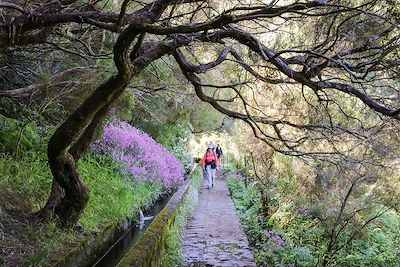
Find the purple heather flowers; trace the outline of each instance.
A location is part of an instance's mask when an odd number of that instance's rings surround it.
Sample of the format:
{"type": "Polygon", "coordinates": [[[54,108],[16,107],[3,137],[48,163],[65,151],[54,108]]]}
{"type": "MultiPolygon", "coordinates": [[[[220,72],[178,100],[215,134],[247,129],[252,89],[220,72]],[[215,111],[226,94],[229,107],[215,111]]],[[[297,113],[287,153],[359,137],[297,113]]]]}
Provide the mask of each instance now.
{"type": "Polygon", "coordinates": [[[159,144],[147,134],[135,128],[123,121],[117,120],[106,125],[103,136],[100,140],[96,141],[93,148],[96,152],[108,154],[117,162],[121,162],[125,172],[129,174],[134,180],[145,180],[157,182],[162,182],[166,188],[170,188],[178,186],[183,181],[184,169],[181,162],[171,153],[164,147],[159,144]]]}

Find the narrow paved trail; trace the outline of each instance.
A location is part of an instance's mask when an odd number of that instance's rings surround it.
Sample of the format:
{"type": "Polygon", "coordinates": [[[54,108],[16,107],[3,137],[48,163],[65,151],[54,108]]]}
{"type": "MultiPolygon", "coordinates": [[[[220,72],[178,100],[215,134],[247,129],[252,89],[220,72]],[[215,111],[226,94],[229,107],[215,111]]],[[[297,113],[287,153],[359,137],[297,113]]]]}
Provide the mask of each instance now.
{"type": "Polygon", "coordinates": [[[183,261],[185,267],[216,266],[232,267],[236,266],[245,267],[256,266],[245,234],[242,229],[227,187],[223,176],[217,173],[217,178],[212,189],[208,189],[204,182],[200,191],[199,201],[198,206],[185,232],[183,240],[183,261]]]}

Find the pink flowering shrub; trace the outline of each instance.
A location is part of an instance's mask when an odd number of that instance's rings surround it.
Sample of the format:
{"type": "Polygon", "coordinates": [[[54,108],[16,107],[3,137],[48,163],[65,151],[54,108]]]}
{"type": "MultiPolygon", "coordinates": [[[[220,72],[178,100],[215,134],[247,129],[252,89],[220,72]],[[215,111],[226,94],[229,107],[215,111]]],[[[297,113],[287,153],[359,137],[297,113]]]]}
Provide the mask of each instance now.
{"type": "Polygon", "coordinates": [[[147,180],[156,182],[159,181],[163,183],[166,188],[176,187],[183,181],[184,169],[181,162],[171,153],[164,147],[159,144],[147,134],[122,121],[118,120],[108,124],[104,129],[104,133],[102,138],[94,143],[93,148],[95,152],[108,154],[116,161],[121,162],[125,172],[129,174],[134,180],[147,180]]]}

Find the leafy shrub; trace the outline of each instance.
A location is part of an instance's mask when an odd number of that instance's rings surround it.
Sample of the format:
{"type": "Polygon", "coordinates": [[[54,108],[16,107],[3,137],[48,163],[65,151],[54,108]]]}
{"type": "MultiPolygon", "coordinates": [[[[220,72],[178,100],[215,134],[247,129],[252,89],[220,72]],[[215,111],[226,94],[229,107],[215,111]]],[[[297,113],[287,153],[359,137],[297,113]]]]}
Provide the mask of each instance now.
{"type": "MultiPolygon", "coordinates": [[[[261,210],[261,199],[254,185],[245,186],[242,180],[230,178],[228,182],[237,211],[253,249],[256,262],[261,266],[292,266],[301,267],[322,266],[322,262],[317,260],[327,251],[328,233],[331,228],[312,216],[305,216],[293,207],[293,199],[286,199],[288,195],[277,195],[279,207],[269,218],[263,218],[261,210]]],[[[392,267],[399,266],[400,246],[400,216],[395,210],[386,213],[366,227],[348,244],[345,244],[353,233],[351,228],[342,230],[342,237],[337,239],[337,247],[344,246],[332,256],[332,261],[323,266],[333,266],[350,267],[363,266],[392,267]]],[[[287,192],[283,185],[290,187],[284,180],[269,186],[277,191],[273,193],[287,192]]],[[[280,179],[287,179],[290,175],[286,177],[282,175],[280,179]]],[[[288,169],[283,165],[285,171],[288,169]]]]}
{"type": "Polygon", "coordinates": [[[395,212],[388,212],[381,217],[380,223],[369,228],[367,234],[364,238],[356,239],[344,249],[338,252],[337,261],[339,266],[347,267],[366,266],[389,267],[394,267],[399,266],[400,252],[400,220],[399,215],[395,212]]]}
{"type": "Polygon", "coordinates": [[[189,149],[190,149],[189,139],[191,134],[187,124],[182,122],[178,122],[173,125],[169,124],[163,125],[160,128],[158,137],[156,139],[159,143],[163,145],[167,148],[183,163],[186,173],[188,173],[191,169],[193,164],[189,149]]]}
{"type": "Polygon", "coordinates": [[[0,151],[5,152],[14,152],[21,147],[25,149],[34,149],[38,150],[41,148],[39,142],[41,139],[38,130],[37,126],[33,123],[24,123],[18,120],[13,119],[4,117],[5,116],[0,115],[0,151]]]}
{"type": "MultiPolygon", "coordinates": [[[[286,233],[281,230],[278,223],[272,223],[262,216],[260,196],[255,188],[252,184],[246,187],[243,181],[231,177],[228,181],[228,185],[232,195],[236,210],[237,210],[245,231],[254,250],[254,256],[257,264],[261,266],[301,266],[306,267],[315,265],[316,260],[309,248],[305,247],[296,246],[286,233]]],[[[273,219],[275,216],[271,216],[273,219]]]]}
{"type": "Polygon", "coordinates": [[[154,182],[161,181],[166,188],[173,188],[180,184],[183,180],[184,170],[180,161],[164,147],[159,144],[153,139],[145,133],[133,127],[125,122],[117,120],[108,124],[104,129],[103,137],[94,143],[94,150],[98,152],[110,155],[115,161],[119,162],[123,165],[124,171],[137,181],[141,180],[154,181],[154,182]]]}

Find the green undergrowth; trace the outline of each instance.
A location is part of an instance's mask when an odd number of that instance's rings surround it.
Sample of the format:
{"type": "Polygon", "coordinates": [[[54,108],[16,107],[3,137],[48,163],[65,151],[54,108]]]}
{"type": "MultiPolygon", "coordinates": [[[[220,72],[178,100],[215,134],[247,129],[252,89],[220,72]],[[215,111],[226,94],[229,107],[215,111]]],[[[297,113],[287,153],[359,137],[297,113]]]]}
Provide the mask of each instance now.
{"type": "Polygon", "coordinates": [[[284,231],[275,221],[275,216],[267,219],[262,216],[262,206],[259,194],[251,182],[246,186],[243,180],[231,177],[227,180],[227,181],[235,206],[249,241],[253,249],[253,253],[257,266],[274,266],[297,267],[316,266],[316,259],[308,246],[297,246],[284,231]]]}
{"type": "MultiPolygon", "coordinates": [[[[321,223],[314,219],[303,217],[299,215],[294,211],[284,207],[283,202],[280,208],[267,218],[262,215],[262,206],[260,194],[251,182],[246,187],[243,179],[239,178],[232,174],[227,181],[237,211],[252,248],[255,259],[258,266],[276,266],[295,267],[322,266],[321,257],[326,250],[327,242],[325,229],[321,223]]],[[[344,248],[337,252],[334,265],[325,265],[346,267],[367,266],[395,267],[399,266],[400,244],[399,216],[394,212],[388,212],[375,224],[371,224],[364,234],[357,237],[347,245],[342,243],[344,248]]],[[[337,242],[346,242],[340,240],[337,242]]]]}
{"type": "Polygon", "coordinates": [[[51,218],[34,228],[27,223],[29,219],[28,215],[40,209],[46,202],[51,187],[52,177],[46,161],[45,153],[35,152],[27,152],[17,157],[7,154],[0,154],[0,172],[2,176],[0,180],[0,204],[4,210],[0,214],[0,224],[5,226],[2,234],[4,237],[0,245],[0,258],[2,258],[5,265],[12,264],[17,264],[12,266],[40,266],[44,264],[48,257],[52,255],[54,251],[62,251],[64,247],[70,246],[80,238],[70,231],[63,230],[58,227],[55,219],[51,218]]]}
{"type": "Polygon", "coordinates": [[[24,218],[27,214],[31,214],[43,207],[46,202],[50,192],[52,181],[52,176],[49,169],[45,153],[43,152],[25,150],[17,156],[7,153],[0,153],[0,172],[2,177],[0,181],[0,205],[3,211],[0,215],[0,224],[2,232],[6,238],[0,246],[0,258],[6,265],[11,262],[21,262],[22,266],[40,266],[45,265],[53,255],[62,254],[70,248],[77,246],[88,235],[94,235],[105,228],[123,223],[127,218],[134,219],[138,218],[139,209],[144,209],[152,204],[163,192],[163,185],[143,181],[134,182],[124,177],[119,166],[105,156],[96,156],[89,154],[83,157],[79,162],[79,170],[85,183],[90,191],[90,200],[79,222],[83,230],[80,234],[58,228],[56,219],[51,218],[37,227],[33,228],[24,222],[29,218],[24,218]],[[4,210],[17,211],[16,215],[10,215],[4,210]],[[21,248],[20,254],[9,255],[14,251],[21,248]]]}
{"type": "Polygon", "coordinates": [[[0,172],[2,176],[0,180],[0,198],[4,208],[11,210],[19,210],[27,212],[37,210],[44,205],[50,191],[52,180],[52,176],[46,160],[46,157],[44,153],[32,152],[28,152],[17,157],[7,154],[0,154],[0,172]]]}
{"type": "Polygon", "coordinates": [[[162,265],[166,267],[180,266],[182,259],[182,238],[183,232],[186,226],[190,220],[198,202],[200,186],[201,186],[202,172],[200,168],[197,168],[193,174],[192,183],[187,193],[177,211],[174,223],[172,227],[168,230],[166,241],[166,256],[162,265]]]}
{"type": "Polygon", "coordinates": [[[80,222],[86,231],[100,231],[104,226],[116,224],[120,223],[122,218],[129,218],[136,217],[140,209],[148,207],[158,199],[163,192],[163,187],[161,183],[151,183],[147,181],[139,181],[135,182],[125,178],[121,172],[121,168],[116,163],[106,156],[98,156],[88,155],[79,165],[79,170],[83,177],[85,183],[90,189],[89,201],[84,213],[81,218],[80,222]]]}

